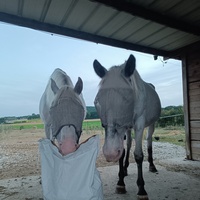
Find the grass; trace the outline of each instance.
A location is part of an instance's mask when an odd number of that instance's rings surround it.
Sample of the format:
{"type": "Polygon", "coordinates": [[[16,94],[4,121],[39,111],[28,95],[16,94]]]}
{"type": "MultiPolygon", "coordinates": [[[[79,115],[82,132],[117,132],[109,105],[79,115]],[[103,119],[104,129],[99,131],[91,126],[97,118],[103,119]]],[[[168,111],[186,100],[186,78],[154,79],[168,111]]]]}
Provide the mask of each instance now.
{"type": "MultiPolygon", "coordinates": [[[[172,143],[178,145],[185,146],[185,132],[184,127],[167,127],[165,128],[156,128],[155,130],[154,137],[159,137],[159,141],[162,142],[167,142],[172,143]]],[[[156,141],[155,138],[152,140],[156,141]]]]}
{"type": "Polygon", "coordinates": [[[0,125],[0,132],[2,132],[4,130],[15,130],[30,129],[44,129],[44,125],[42,124],[32,124],[27,122],[27,124],[23,123],[24,124],[19,123],[21,124],[14,124],[4,125],[0,125]]]}
{"type": "Polygon", "coordinates": [[[103,130],[102,126],[101,125],[101,121],[99,120],[85,120],[83,123],[82,129],[85,130],[103,130]]]}
{"type": "MultiPolygon", "coordinates": [[[[44,129],[44,125],[42,121],[39,119],[35,119],[31,120],[26,121],[28,122],[20,123],[16,123],[10,124],[0,125],[0,131],[4,129],[5,130],[13,130],[30,129],[44,129]]],[[[85,120],[83,123],[82,129],[85,130],[103,130],[100,120],[96,119],[98,120],[85,120]]]]}
{"type": "MultiPolygon", "coordinates": [[[[153,141],[157,142],[154,137],[159,137],[159,142],[167,142],[172,143],[178,145],[184,146],[185,144],[185,131],[183,127],[167,127],[165,128],[156,128],[153,136],[153,141]]],[[[10,130],[35,129],[44,129],[44,126],[41,120],[39,119],[29,120],[26,122],[25,123],[13,124],[0,125],[0,133],[2,132],[6,132],[5,133],[10,130]]],[[[82,129],[87,133],[91,133],[91,130],[95,135],[95,131],[102,131],[102,133],[104,132],[103,128],[102,128],[100,120],[96,119],[98,120],[86,120],[83,122],[83,126],[82,129]]],[[[146,129],[144,133],[144,139],[146,134],[146,129]]]]}

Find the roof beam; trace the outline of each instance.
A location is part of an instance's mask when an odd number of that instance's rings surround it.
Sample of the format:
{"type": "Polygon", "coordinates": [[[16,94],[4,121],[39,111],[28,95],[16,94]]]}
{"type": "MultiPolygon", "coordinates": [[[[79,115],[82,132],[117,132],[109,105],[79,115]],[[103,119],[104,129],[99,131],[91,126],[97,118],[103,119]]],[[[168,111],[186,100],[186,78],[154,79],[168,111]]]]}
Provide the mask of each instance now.
{"type": "Polygon", "coordinates": [[[192,34],[199,36],[200,34],[200,27],[196,26],[196,25],[185,22],[174,18],[169,16],[164,15],[161,13],[156,12],[141,6],[137,5],[133,3],[127,2],[123,0],[91,0],[91,1],[100,3],[114,8],[120,11],[123,11],[130,14],[134,16],[137,16],[144,19],[153,21],[154,22],[173,28],[179,30],[192,34]]]}
{"type": "Polygon", "coordinates": [[[41,22],[34,20],[21,17],[0,12],[0,21],[24,27],[26,27],[37,30],[44,31],[61,35],[72,37],[89,41],[97,43],[99,43],[116,47],[123,48],[127,49],[155,55],[167,57],[170,55],[170,52],[156,49],[139,45],[126,42],[101,36],[92,34],[63,27],[41,22]]]}

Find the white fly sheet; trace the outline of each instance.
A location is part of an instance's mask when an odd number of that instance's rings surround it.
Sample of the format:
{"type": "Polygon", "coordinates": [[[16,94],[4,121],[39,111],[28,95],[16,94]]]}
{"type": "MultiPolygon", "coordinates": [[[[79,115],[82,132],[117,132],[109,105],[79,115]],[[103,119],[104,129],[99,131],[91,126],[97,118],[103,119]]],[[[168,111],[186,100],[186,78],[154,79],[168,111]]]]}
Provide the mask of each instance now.
{"type": "Polygon", "coordinates": [[[41,157],[42,183],[43,194],[44,200],[103,200],[103,195],[102,184],[99,173],[96,168],[96,160],[98,155],[99,149],[99,135],[91,138],[86,142],[80,145],[80,146],[76,151],[65,156],[62,156],[59,152],[56,146],[55,147],[49,139],[43,139],[39,140],[39,146],[41,157]]]}

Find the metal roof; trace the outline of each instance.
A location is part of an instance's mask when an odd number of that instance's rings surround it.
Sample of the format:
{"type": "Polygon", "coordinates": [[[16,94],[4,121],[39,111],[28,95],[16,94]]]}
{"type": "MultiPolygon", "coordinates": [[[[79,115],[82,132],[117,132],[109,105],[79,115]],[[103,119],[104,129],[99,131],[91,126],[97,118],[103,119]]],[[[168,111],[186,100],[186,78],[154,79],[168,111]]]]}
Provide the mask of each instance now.
{"type": "Polygon", "coordinates": [[[58,34],[82,39],[95,42],[142,52],[169,57],[179,58],[180,54],[191,45],[200,45],[200,0],[135,0],[0,0],[0,21],[58,34]]]}

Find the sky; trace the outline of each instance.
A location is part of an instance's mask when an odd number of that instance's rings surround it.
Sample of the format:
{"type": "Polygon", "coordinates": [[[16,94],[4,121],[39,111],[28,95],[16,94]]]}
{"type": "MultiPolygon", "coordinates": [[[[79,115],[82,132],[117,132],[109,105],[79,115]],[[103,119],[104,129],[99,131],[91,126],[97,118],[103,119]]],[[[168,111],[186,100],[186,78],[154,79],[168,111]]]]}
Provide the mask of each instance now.
{"type": "Polygon", "coordinates": [[[64,36],[57,35],[49,33],[3,23],[0,23],[0,110],[0,117],[11,116],[23,116],[39,113],[39,101],[44,91],[50,76],[55,68],[60,68],[66,72],[71,78],[74,86],[80,76],[83,81],[83,96],[87,106],[93,106],[94,99],[97,93],[100,79],[95,73],[93,69],[93,62],[96,58],[105,68],[109,69],[111,66],[123,64],[128,58],[131,53],[136,57],[136,67],[144,81],[153,83],[160,98],[162,107],[183,105],[182,74],[181,61],[170,59],[164,64],[161,56],[155,62],[152,55],[128,50],[94,43],[64,36]]]}

